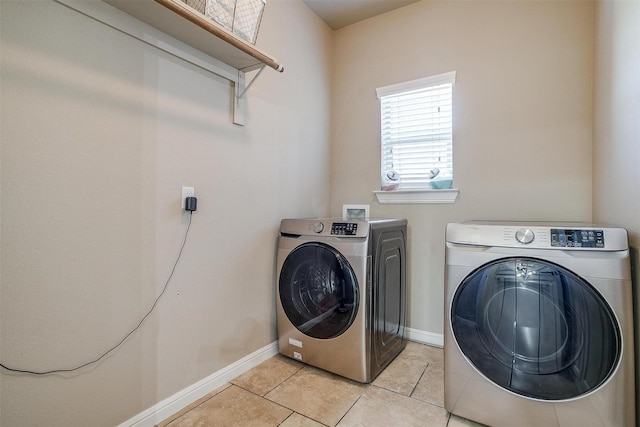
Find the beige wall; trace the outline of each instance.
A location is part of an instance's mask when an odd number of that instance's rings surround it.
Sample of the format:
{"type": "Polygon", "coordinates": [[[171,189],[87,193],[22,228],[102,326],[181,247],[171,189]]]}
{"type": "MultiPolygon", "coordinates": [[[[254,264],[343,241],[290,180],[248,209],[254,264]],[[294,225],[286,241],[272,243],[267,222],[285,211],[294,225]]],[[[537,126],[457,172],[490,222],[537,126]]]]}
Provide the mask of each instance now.
{"type": "Polygon", "coordinates": [[[448,222],[476,219],[591,221],[593,34],[593,2],[487,1],[423,1],[336,31],[334,38],[334,59],[332,95],[331,213],[338,216],[344,203],[370,204],[372,217],[398,216],[409,218],[410,259],[409,327],[435,334],[443,333],[444,228],[448,222]],[[454,89],[454,186],[460,189],[458,200],[453,205],[379,205],[371,191],[379,189],[379,105],[375,95],[377,87],[449,71],[458,72],[454,89]]]}
{"type": "MultiPolygon", "coordinates": [[[[640,326],[637,307],[640,307],[640,199],[639,195],[640,181],[640,128],[637,123],[640,116],[640,43],[640,1],[603,1],[596,4],[596,44],[594,111],[594,140],[593,213],[594,221],[618,225],[628,230],[631,249],[636,315],[636,355],[640,353],[640,326]]],[[[636,378],[640,377],[640,369],[636,366],[636,378]]],[[[640,393],[636,393],[636,402],[640,401],[640,393]]],[[[636,380],[636,386],[639,391],[640,381],[636,380]]]]}
{"type": "Polygon", "coordinates": [[[640,47],[640,3],[631,1],[604,1],[598,3],[596,18],[596,53],[594,111],[594,163],[593,186],[594,201],[593,212],[594,220],[619,225],[628,229],[631,245],[635,250],[635,259],[637,264],[640,245],[640,199],[638,193],[640,186],[640,128],[637,123],[640,116],[640,47]]]}
{"type": "Polygon", "coordinates": [[[51,1],[1,2],[1,275],[0,302],[1,362],[14,367],[38,370],[74,367],[101,354],[138,323],[166,282],[182,242],[188,217],[179,210],[181,185],[195,186],[198,203],[184,251],[167,291],[146,323],[119,349],[97,364],[74,373],[37,377],[1,372],[0,426],[114,426],[275,340],[274,287],[275,242],[281,217],[326,215],[329,211],[329,100],[332,32],[299,0],[268,1],[257,45],[277,57],[287,67],[283,74],[266,69],[248,92],[245,127],[231,125],[230,83],[51,1]]]}

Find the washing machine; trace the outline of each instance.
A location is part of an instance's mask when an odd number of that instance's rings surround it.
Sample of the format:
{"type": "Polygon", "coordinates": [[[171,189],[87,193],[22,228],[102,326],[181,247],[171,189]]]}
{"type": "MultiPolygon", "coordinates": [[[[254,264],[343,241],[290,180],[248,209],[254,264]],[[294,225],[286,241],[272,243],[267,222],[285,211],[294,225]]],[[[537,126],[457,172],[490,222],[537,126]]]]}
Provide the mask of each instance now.
{"type": "Polygon", "coordinates": [[[449,224],[446,230],[445,337],[445,408],[451,413],[491,426],[609,426],[635,426],[634,354],[630,265],[626,229],[576,223],[565,224],[469,222],[449,224]]]}
{"type": "Polygon", "coordinates": [[[407,223],[405,219],[350,220],[334,219],[283,219],[281,223],[277,259],[277,288],[276,307],[279,350],[282,354],[318,368],[364,383],[370,382],[406,347],[405,330],[406,304],[406,270],[407,258],[406,243],[407,223]]]}

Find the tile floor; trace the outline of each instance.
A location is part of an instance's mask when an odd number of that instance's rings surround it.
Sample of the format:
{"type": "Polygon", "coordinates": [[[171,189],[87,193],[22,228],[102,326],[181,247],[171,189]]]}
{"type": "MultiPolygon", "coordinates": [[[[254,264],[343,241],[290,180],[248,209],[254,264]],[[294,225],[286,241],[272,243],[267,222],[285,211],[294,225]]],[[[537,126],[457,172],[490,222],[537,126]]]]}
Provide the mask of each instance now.
{"type": "Polygon", "coordinates": [[[359,426],[370,427],[385,426],[467,427],[481,425],[448,413],[444,408],[443,399],[444,374],[443,367],[443,350],[435,347],[409,342],[404,351],[370,384],[361,384],[279,355],[271,358],[158,424],[158,427],[250,426],[255,427],[280,426],[284,427],[359,426]]]}

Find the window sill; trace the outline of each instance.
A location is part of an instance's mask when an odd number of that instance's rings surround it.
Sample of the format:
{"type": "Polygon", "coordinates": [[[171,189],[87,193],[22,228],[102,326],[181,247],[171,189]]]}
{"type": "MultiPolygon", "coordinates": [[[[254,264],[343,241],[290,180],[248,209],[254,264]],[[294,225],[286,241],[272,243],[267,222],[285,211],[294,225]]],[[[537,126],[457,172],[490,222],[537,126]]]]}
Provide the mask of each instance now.
{"type": "Polygon", "coordinates": [[[451,189],[435,189],[413,190],[378,191],[374,191],[378,201],[381,204],[449,204],[454,203],[457,198],[459,190],[455,188],[451,189]]]}

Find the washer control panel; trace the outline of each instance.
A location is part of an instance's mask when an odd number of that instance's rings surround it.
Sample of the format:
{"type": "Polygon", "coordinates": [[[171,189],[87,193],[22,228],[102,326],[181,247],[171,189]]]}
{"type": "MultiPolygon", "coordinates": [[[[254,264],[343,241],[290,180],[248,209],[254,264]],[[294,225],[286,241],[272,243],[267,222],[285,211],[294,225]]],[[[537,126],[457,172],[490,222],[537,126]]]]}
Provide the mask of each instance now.
{"type": "Polygon", "coordinates": [[[603,248],[605,247],[604,234],[604,230],[594,229],[563,229],[551,228],[551,247],[564,247],[603,248]]]}
{"type": "Polygon", "coordinates": [[[353,236],[357,235],[358,223],[354,223],[348,222],[343,223],[333,222],[331,228],[331,235],[353,236]]]}
{"type": "Polygon", "coordinates": [[[628,249],[628,240],[627,231],[623,228],[581,223],[519,223],[515,222],[505,223],[486,221],[472,221],[464,223],[448,223],[445,240],[449,243],[490,247],[567,250],[596,251],[619,251],[628,249]]]}

